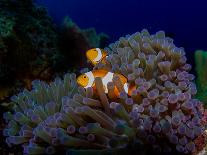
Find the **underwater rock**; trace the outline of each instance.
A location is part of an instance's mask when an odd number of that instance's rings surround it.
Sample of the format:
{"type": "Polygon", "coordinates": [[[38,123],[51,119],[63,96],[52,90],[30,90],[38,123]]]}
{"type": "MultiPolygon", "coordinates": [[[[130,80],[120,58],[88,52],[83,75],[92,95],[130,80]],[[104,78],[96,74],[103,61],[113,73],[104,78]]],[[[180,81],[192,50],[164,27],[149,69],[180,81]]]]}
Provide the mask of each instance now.
{"type": "Polygon", "coordinates": [[[122,83],[119,78],[114,78],[112,82],[107,85],[108,89],[108,94],[105,93],[101,78],[95,78],[95,82],[96,90],[90,87],[86,89],[77,86],[75,74],[66,74],[62,80],[58,78],[50,84],[39,81],[33,81],[33,88],[31,91],[25,90],[19,94],[11,98],[13,106],[12,110],[4,114],[4,118],[7,123],[7,125],[3,132],[6,137],[6,142],[10,146],[22,145],[25,154],[53,154],[61,149],[65,150],[68,154],[73,153],[78,153],[78,150],[89,149],[86,153],[94,153],[94,150],[121,149],[127,148],[131,146],[147,145],[157,154],[164,153],[168,153],[176,151],[182,153],[196,153],[204,149],[201,143],[205,137],[205,127],[206,121],[203,121],[204,115],[204,109],[202,103],[194,97],[196,93],[196,86],[192,81],[195,77],[187,72],[192,68],[186,61],[185,53],[183,48],[178,48],[173,44],[173,40],[165,36],[163,31],[158,32],[154,35],[150,35],[146,29],[140,32],[122,37],[117,42],[104,49],[109,53],[105,63],[99,62],[94,69],[101,68],[107,69],[113,72],[125,75],[130,83],[136,85],[137,89],[129,96],[122,90],[118,89],[120,96],[114,96],[113,92],[115,88],[123,88],[122,83]]]}

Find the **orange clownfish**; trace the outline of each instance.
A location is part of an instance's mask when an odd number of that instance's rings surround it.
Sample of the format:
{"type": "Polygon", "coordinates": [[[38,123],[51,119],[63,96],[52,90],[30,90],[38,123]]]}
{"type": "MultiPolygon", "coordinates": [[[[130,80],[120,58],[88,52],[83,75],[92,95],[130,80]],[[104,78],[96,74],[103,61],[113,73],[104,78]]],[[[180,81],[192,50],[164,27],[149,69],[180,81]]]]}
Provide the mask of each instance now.
{"type": "Polygon", "coordinates": [[[128,87],[127,78],[120,74],[113,73],[106,70],[103,70],[99,69],[101,70],[96,70],[90,71],[81,75],[77,78],[77,83],[81,86],[85,88],[92,87],[94,86],[94,82],[96,77],[101,77],[102,79],[103,84],[105,91],[105,93],[108,93],[107,86],[107,84],[113,80],[114,75],[118,75],[120,79],[124,86],[124,90],[127,94],[128,92],[128,87]]]}
{"type": "Polygon", "coordinates": [[[105,50],[98,48],[95,48],[91,49],[86,52],[86,56],[89,61],[94,65],[95,65],[103,60],[107,57],[107,52],[105,50]]]}

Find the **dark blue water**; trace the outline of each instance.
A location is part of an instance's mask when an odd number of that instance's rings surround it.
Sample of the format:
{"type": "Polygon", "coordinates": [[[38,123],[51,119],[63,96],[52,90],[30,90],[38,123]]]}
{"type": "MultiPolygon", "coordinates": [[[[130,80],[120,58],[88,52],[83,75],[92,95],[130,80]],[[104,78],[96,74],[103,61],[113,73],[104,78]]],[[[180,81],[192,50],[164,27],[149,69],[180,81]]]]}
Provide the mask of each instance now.
{"type": "Polygon", "coordinates": [[[141,31],[143,28],[147,28],[151,33],[155,32],[159,30],[163,30],[173,37],[177,46],[183,46],[188,51],[193,51],[199,49],[207,50],[207,3],[205,3],[205,0],[176,0],[172,1],[168,0],[104,0],[100,1],[96,0],[37,0],[38,4],[41,4],[46,6],[57,24],[60,24],[63,19],[66,15],[70,16],[81,28],[95,27],[98,32],[103,32],[107,33],[111,37],[111,41],[115,41],[121,36],[133,33],[137,31],[141,31]]]}

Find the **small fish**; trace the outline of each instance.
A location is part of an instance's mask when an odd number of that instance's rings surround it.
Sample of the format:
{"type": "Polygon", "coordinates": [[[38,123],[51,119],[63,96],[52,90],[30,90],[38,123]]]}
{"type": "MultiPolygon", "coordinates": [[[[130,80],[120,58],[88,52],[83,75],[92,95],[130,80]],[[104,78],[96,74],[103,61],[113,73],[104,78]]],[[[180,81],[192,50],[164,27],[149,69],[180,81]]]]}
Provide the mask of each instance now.
{"type": "Polygon", "coordinates": [[[114,76],[114,75],[118,75],[124,86],[124,89],[127,94],[128,92],[128,87],[127,78],[120,74],[113,73],[106,70],[103,70],[99,69],[101,70],[96,70],[90,71],[81,75],[77,78],[77,83],[81,86],[85,88],[92,87],[94,86],[94,81],[96,77],[101,77],[102,79],[103,84],[105,91],[105,93],[108,93],[107,86],[108,83],[111,82],[114,76]]]}
{"type": "Polygon", "coordinates": [[[89,61],[94,65],[95,65],[100,62],[105,60],[105,59],[107,56],[107,52],[105,50],[98,48],[95,48],[91,49],[86,52],[86,56],[89,61]]]}

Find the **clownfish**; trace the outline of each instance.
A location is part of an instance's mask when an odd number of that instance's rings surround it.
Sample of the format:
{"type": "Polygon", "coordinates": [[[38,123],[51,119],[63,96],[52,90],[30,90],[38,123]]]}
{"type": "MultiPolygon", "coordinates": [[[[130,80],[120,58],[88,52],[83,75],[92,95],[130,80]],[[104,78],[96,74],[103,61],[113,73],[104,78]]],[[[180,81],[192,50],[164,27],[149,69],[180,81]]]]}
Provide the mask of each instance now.
{"type": "Polygon", "coordinates": [[[89,61],[94,65],[98,64],[99,62],[104,61],[107,56],[107,52],[105,50],[98,48],[95,48],[91,49],[87,51],[86,52],[86,56],[89,61]]]}
{"type": "Polygon", "coordinates": [[[113,80],[114,75],[118,75],[124,87],[124,91],[128,94],[129,91],[128,90],[129,86],[128,88],[127,78],[120,74],[113,73],[106,70],[103,70],[99,69],[101,70],[96,70],[90,71],[81,75],[77,78],[77,83],[81,86],[85,88],[92,87],[96,84],[94,82],[96,77],[101,77],[105,92],[106,93],[108,93],[107,84],[113,80]]]}

